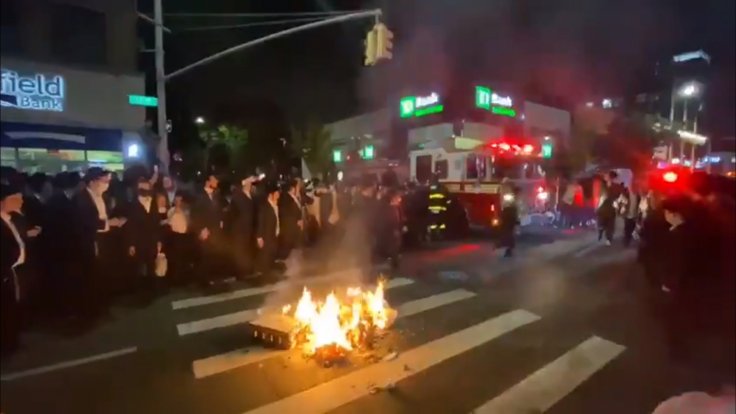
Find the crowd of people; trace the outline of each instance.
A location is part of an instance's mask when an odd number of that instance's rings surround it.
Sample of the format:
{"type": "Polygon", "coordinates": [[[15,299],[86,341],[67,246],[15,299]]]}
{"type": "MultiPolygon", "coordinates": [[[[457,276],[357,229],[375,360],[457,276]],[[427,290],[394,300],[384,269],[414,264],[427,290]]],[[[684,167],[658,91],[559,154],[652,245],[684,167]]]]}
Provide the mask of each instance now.
{"type": "Polygon", "coordinates": [[[395,267],[398,263],[404,217],[400,207],[403,193],[393,186],[381,186],[369,179],[352,186],[295,178],[275,180],[260,174],[242,176],[230,184],[213,173],[197,184],[183,183],[154,169],[146,173],[118,175],[92,166],[82,175],[76,172],[63,172],[52,177],[39,173],[27,175],[5,167],[2,172],[2,345],[4,353],[16,349],[21,328],[37,315],[93,321],[105,315],[113,297],[131,292],[152,298],[164,292],[173,284],[209,286],[228,278],[247,279],[257,283],[272,281],[282,276],[286,258],[307,244],[339,246],[342,254],[350,254],[367,267],[376,260],[388,259],[395,267]]]}
{"type": "MultiPolygon", "coordinates": [[[[597,178],[599,196],[596,212],[599,240],[609,245],[613,242],[617,218],[623,222],[623,246],[630,246],[634,240],[638,240],[638,261],[642,266],[649,288],[651,303],[655,304],[665,328],[669,351],[673,360],[685,363],[693,362],[694,354],[706,352],[696,345],[711,341],[726,345],[727,351],[720,354],[733,356],[734,338],[733,329],[736,292],[736,262],[733,253],[736,249],[736,182],[729,178],[697,172],[688,175],[675,185],[654,179],[636,179],[627,184],[622,182],[615,171],[609,171],[597,178]]],[[[732,360],[721,362],[722,366],[734,366],[732,360]]],[[[579,188],[571,194],[579,193],[579,188]]]]}

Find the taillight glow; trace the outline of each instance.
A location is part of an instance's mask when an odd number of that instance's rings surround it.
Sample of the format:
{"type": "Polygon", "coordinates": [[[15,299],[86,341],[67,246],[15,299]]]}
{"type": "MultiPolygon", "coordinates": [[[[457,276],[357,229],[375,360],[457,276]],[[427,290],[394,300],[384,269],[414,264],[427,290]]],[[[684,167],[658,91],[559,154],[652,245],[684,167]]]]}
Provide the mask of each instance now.
{"type": "Polygon", "coordinates": [[[499,146],[500,149],[505,151],[509,151],[511,147],[510,146],[510,145],[506,143],[503,143],[499,144],[499,146]]]}
{"type": "Polygon", "coordinates": [[[527,154],[528,154],[532,153],[534,149],[533,145],[527,144],[523,146],[523,152],[527,154]]]}

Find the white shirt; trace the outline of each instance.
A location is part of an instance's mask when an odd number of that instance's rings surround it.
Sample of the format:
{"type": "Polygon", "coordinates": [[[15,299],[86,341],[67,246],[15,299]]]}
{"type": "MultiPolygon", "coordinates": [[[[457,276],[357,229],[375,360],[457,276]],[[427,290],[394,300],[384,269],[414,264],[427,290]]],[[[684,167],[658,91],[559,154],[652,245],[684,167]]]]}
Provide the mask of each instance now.
{"type": "Polygon", "coordinates": [[[0,213],[0,215],[10,229],[16,241],[19,246],[20,252],[18,258],[12,266],[13,268],[25,262],[25,246],[24,242],[12,220],[9,214],[5,213],[0,213]]]}
{"type": "Polygon", "coordinates": [[[183,210],[172,207],[167,214],[168,219],[168,223],[173,233],[184,234],[188,231],[188,217],[187,213],[183,210]]]}
{"type": "Polygon", "coordinates": [[[152,202],[152,197],[138,197],[138,199],[139,203],[143,206],[146,212],[149,213],[150,211],[151,206],[152,202]]]}
{"type": "Polygon", "coordinates": [[[269,199],[268,203],[272,206],[276,219],[276,230],[275,234],[278,238],[278,236],[280,232],[280,223],[278,210],[278,206],[274,203],[272,203],[269,199]]]}
{"type": "Polygon", "coordinates": [[[93,191],[87,188],[87,190],[91,196],[97,209],[98,213],[98,218],[105,222],[104,228],[96,231],[101,233],[105,232],[108,232],[110,228],[109,226],[108,219],[105,202],[102,196],[97,194],[93,191]]]}

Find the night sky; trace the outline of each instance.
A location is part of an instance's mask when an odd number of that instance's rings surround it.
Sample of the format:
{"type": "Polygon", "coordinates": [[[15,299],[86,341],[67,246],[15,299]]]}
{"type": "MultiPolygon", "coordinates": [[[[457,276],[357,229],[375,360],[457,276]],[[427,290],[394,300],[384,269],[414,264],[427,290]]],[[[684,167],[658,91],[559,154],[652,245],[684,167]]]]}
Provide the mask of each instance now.
{"type": "MultiPolygon", "coordinates": [[[[674,54],[703,48],[713,57],[714,79],[707,96],[710,129],[714,134],[734,136],[734,0],[585,0],[402,0],[366,1],[350,0],[254,1],[232,0],[164,0],[165,12],[283,12],[349,10],[382,7],[385,21],[395,34],[394,60],[379,67],[363,68],[363,38],[373,21],[349,22],[282,39],[233,55],[172,81],[168,89],[174,104],[211,117],[266,119],[297,123],[309,120],[328,122],[385,106],[400,91],[441,82],[453,82],[464,79],[481,79],[513,83],[538,99],[574,104],[593,96],[621,95],[650,89],[655,62],[668,60],[674,54]]],[[[167,37],[167,72],[222,49],[273,32],[277,27],[172,34],[167,37]]],[[[246,23],[254,19],[199,19],[166,17],[166,25],[175,30],[186,27],[246,23]]],[[[149,0],[140,0],[140,10],[152,10],[149,0]]]]}

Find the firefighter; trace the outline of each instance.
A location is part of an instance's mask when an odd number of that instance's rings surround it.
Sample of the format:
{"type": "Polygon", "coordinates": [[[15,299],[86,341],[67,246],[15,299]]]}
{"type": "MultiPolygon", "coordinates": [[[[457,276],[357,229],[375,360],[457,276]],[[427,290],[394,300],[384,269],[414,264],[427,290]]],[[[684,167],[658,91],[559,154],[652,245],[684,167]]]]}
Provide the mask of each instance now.
{"type": "Polygon", "coordinates": [[[520,193],[519,187],[513,187],[510,193],[504,195],[505,204],[501,212],[499,233],[499,246],[506,248],[504,255],[504,257],[509,258],[513,256],[513,251],[515,247],[515,231],[516,227],[519,223],[519,216],[518,201],[520,193]]]}

